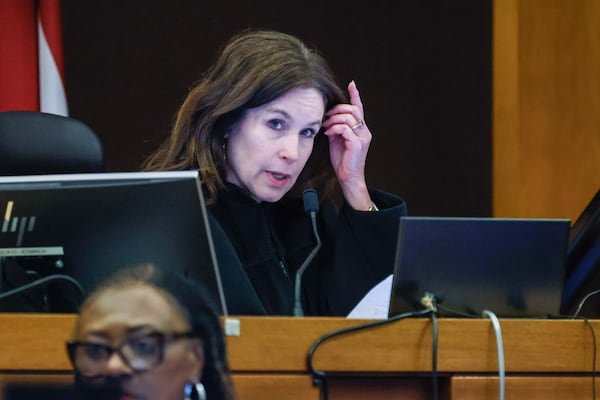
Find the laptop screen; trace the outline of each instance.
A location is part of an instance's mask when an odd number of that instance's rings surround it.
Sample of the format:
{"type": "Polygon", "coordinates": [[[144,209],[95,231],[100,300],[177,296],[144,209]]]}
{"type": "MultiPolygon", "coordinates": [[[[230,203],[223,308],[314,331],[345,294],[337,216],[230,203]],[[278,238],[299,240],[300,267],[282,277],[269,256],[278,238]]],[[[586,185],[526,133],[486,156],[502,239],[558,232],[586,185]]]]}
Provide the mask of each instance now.
{"type": "Polygon", "coordinates": [[[423,298],[431,293],[439,305],[439,316],[480,316],[483,310],[489,310],[502,317],[540,317],[559,313],[565,269],[565,259],[570,225],[570,221],[565,219],[506,219],[484,218],[418,217],[401,217],[399,235],[389,314],[391,316],[401,313],[424,309],[423,298]]]}

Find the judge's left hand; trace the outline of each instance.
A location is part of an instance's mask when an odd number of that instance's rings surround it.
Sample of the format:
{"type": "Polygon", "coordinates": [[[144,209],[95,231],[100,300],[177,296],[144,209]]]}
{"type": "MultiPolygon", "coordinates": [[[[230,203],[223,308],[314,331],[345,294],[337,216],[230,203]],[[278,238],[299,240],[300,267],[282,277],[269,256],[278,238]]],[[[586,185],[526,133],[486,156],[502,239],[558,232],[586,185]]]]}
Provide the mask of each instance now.
{"type": "Polygon", "coordinates": [[[323,126],[329,139],[330,159],[346,200],[352,207],[358,210],[367,210],[372,204],[367,188],[365,177],[365,166],[368,149],[371,141],[372,135],[364,119],[364,110],[356,84],[353,80],[348,86],[350,104],[338,104],[328,111],[323,126]]]}

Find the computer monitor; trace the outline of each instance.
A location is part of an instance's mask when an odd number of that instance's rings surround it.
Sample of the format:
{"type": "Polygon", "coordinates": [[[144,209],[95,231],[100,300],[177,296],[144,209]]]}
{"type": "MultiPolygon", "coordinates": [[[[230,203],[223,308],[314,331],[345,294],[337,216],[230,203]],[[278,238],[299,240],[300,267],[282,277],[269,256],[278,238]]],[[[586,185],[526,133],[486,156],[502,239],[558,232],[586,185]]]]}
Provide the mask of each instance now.
{"type": "MultiPolygon", "coordinates": [[[[562,313],[570,315],[578,311],[579,305],[590,293],[600,289],[600,190],[598,190],[571,227],[570,231],[567,261],[567,268],[561,308],[562,313]]],[[[579,311],[579,315],[594,318],[600,317],[600,293],[598,295],[588,298],[579,311]]]]}
{"type": "Polygon", "coordinates": [[[165,172],[102,173],[34,176],[0,177],[0,210],[2,217],[0,230],[0,311],[76,312],[82,298],[82,294],[113,272],[124,267],[152,262],[162,268],[178,271],[189,278],[201,283],[213,298],[217,311],[223,314],[227,312],[198,173],[194,171],[165,172]],[[39,279],[51,280],[51,283],[1,299],[5,294],[39,279]]]}

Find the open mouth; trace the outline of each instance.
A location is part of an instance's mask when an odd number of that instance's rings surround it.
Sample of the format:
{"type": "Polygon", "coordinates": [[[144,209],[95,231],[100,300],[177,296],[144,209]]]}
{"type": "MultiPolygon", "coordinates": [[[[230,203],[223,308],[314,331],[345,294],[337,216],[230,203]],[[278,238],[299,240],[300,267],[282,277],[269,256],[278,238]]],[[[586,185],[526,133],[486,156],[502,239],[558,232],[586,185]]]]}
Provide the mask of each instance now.
{"type": "Polygon", "coordinates": [[[268,171],[268,173],[274,180],[279,181],[284,181],[290,178],[290,175],[274,171],[268,171]]]}
{"type": "Polygon", "coordinates": [[[287,178],[287,175],[283,174],[271,173],[271,174],[275,179],[279,180],[283,180],[287,178]]]}

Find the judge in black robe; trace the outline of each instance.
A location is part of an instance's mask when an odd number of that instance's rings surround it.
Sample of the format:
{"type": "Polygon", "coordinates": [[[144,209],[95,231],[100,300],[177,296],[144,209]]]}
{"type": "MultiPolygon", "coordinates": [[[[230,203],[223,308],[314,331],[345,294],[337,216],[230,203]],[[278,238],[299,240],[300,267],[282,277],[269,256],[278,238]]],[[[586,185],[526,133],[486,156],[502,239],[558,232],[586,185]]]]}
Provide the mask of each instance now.
{"type": "Polygon", "coordinates": [[[344,90],[338,84],[327,63],[314,47],[291,35],[278,31],[245,30],[231,38],[202,78],[190,91],[177,113],[171,135],[144,163],[144,170],[170,170],[191,169],[200,171],[209,209],[221,277],[230,314],[290,315],[294,310],[294,289],[296,274],[317,243],[309,218],[302,209],[302,193],[307,188],[315,188],[323,200],[316,219],[322,246],[303,275],[301,296],[304,315],[346,315],[370,288],[392,272],[399,219],[405,212],[404,202],[394,196],[368,190],[365,175],[367,153],[373,136],[365,120],[364,108],[356,83],[352,80],[344,90]]]}
{"type": "MultiPolygon", "coordinates": [[[[257,202],[244,191],[229,183],[226,189],[219,192],[218,202],[208,207],[214,218],[211,222],[217,248],[217,255],[229,314],[248,314],[291,315],[293,311],[296,272],[317,244],[310,217],[306,214],[301,200],[275,203],[257,202]]],[[[407,214],[405,203],[399,198],[383,192],[372,191],[371,195],[379,210],[375,212],[354,210],[345,202],[338,211],[330,202],[323,202],[317,215],[317,230],[323,244],[301,277],[303,315],[324,315],[345,316],[369,290],[393,271],[396,244],[400,216],[407,214]]]]}

